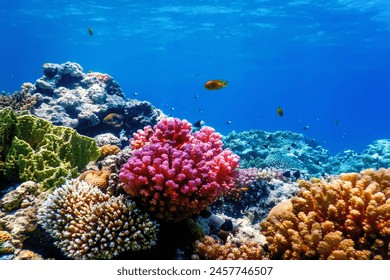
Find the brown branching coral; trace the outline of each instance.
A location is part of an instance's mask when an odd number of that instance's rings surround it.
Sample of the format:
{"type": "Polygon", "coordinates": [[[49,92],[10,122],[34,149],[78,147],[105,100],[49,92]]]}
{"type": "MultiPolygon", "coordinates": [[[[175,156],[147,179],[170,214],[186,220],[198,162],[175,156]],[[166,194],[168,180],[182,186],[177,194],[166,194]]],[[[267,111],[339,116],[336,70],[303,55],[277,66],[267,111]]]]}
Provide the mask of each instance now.
{"type": "Polygon", "coordinates": [[[218,240],[210,236],[205,236],[201,241],[197,241],[196,246],[196,254],[200,257],[205,259],[216,260],[257,260],[266,259],[266,258],[263,252],[261,244],[254,242],[248,242],[244,243],[239,246],[233,243],[229,242],[225,244],[221,244],[218,240]]]}
{"type": "Polygon", "coordinates": [[[31,83],[24,83],[22,86],[20,91],[17,91],[12,94],[7,94],[1,93],[0,96],[0,109],[7,107],[10,107],[16,111],[24,111],[24,110],[32,112],[34,108],[35,105],[39,99],[40,94],[33,94],[32,96],[31,92],[33,91],[34,87],[31,83]]]}
{"type": "Polygon", "coordinates": [[[322,180],[318,182],[300,181],[301,188],[297,196],[291,199],[291,204],[287,202],[276,206],[269,214],[266,221],[262,223],[262,233],[266,236],[271,258],[294,259],[390,259],[390,169],[380,169],[376,171],[369,169],[358,173],[341,174],[338,178],[332,178],[328,181],[322,180]]]}

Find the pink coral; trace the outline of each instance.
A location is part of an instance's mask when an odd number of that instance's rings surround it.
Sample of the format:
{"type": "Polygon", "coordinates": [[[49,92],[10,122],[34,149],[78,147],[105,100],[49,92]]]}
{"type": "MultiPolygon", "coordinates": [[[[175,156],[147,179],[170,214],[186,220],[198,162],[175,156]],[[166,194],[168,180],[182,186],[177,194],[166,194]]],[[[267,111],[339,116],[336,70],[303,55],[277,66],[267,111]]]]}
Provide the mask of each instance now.
{"type": "Polygon", "coordinates": [[[132,156],[122,168],[120,174],[120,178],[124,185],[124,190],[131,195],[138,198],[143,205],[158,218],[178,221],[198,213],[234,185],[235,170],[238,166],[239,157],[227,149],[223,150],[222,136],[209,127],[204,127],[199,131],[191,133],[192,126],[189,122],[175,118],[168,118],[160,121],[152,130],[149,126],[135,133],[131,142],[133,149],[139,147],[134,151],[132,156]]]}

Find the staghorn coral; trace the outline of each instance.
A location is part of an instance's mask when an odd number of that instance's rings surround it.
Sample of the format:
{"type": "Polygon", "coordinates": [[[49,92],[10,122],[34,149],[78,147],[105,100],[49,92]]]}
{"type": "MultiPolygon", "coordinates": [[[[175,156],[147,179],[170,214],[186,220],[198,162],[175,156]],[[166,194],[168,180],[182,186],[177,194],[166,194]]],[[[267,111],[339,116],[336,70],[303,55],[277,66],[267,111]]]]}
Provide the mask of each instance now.
{"type": "Polygon", "coordinates": [[[239,158],[228,149],[223,150],[220,134],[215,133],[211,127],[204,127],[199,131],[191,133],[192,126],[188,121],[174,118],[168,118],[159,122],[153,129],[153,133],[149,133],[150,128],[148,127],[136,134],[131,141],[133,148],[136,141],[137,148],[122,169],[120,173],[120,179],[124,185],[124,190],[132,196],[138,198],[143,206],[149,211],[153,213],[157,218],[176,221],[182,220],[198,213],[232,187],[235,174],[235,169],[238,165],[239,158]]]}
{"type": "Polygon", "coordinates": [[[243,243],[239,246],[233,243],[229,242],[225,244],[221,244],[218,240],[210,236],[206,236],[200,241],[196,241],[196,247],[195,254],[194,258],[199,257],[203,259],[216,260],[260,260],[267,259],[263,251],[261,244],[254,242],[247,242],[243,243]]]}
{"type": "Polygon", "coordinates": [[[262,223],[262,233],[266,236],[271,257],[279,259],[390,259],[389,245],[390,241],[390,169],[380,169],[376,171],[371,168],[360,173],[348,173],[342,174],[337,178],[332,178],[328,181],[300,181],[301,188],[296,197],[292,198],[290,202],[286,202],[275,207],[269,214],[266,221],[262,223]]]}
{"type": "Polygon", "coordinates": [[[76,259],[110,259],[122,252],[129,250],[135,251],[148,249],[156,244],[157,224],[149,219],[148,214],[143,214],[135,207],[135,203],[122,196],[114,197],[103,193],[100,189],[83,181],[73,180],[67,182],[61,187],[56,189],[46,200],[38,212],[38,222],[56,240],[54,244],[61,249],[66,256],[76,259]]]}
{"type": "Polygon", "coordinates": [[[18,179],[23,181],[30,180],[40,183],[41,188],[46,189],[60,185],[64,182],[66,177],[76,177],[78,173],[84,168],[89,161],[97,159],[100,155],[100,151],[93,139],[79,134],[73,129],[68,127],[56,126],[45,120],[31,115],[25,115],[17,116],[11,108],[0,110],[0,153],[2,162],[0,162],[0,175],[10,180],[18,179]]]}

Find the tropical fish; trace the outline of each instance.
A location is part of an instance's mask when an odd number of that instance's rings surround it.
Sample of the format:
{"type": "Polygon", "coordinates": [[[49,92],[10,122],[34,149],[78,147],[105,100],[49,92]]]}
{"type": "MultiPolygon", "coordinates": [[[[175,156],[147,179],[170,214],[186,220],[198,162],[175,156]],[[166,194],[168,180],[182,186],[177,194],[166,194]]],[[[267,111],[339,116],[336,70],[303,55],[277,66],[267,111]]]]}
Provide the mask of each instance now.
{"type": "Polygon", "coordinates": [[[93,32],[92,27],[88,27],[88,34],[91,36],[93,36],[93,32]]]}
{"type": "Polygon", "coordinates": [[[203,120],[199,120],[197,121],[192,125],[197,128],[201,128],[205,123],[203,120]]]}
{"type": "Polygon", "coordinates": [[[294,172],[293,175],[296,179],[299,179],[301,175],[300,171],[298,170],[294,172]]]}
{"type": "Polygon", "coordinates": [[[283,109],[280,107],[278,107],[276,111],[277,111],[277,113],[281,118],[283,115],[283,109]]]}
{"type": "Polygon", "coordinates": [[[205,83],[204,87],[209,90],[215,90],[220,89],[224,87],[227,87],[227,82],[229,81],[217,80],[209,80],[209,81],[205,83]]]}

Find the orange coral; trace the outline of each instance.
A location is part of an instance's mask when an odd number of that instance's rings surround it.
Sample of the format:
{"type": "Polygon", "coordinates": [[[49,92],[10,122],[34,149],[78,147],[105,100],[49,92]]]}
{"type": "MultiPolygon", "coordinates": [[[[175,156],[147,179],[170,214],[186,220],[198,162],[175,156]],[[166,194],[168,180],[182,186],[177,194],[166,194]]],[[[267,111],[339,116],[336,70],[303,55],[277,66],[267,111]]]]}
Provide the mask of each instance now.
{"type": "Polygon", "coordinates": [[[0,243],[5,243],[3,242],[8,241],[12,240],[12,236],[6,231],[0,231],[0,243]]]}
{"type": "Polygon", "coordinates": [[[0,255],[3,254],[9,254],[14,252],[15,251],[15,247],[11,244],[12,237],[10,233],[6,231],[0,231],[0,255]]]}
{"type": "Polygon", "coordinates": [[[329,182],[322,180],[318,182],[300,181],[301,190],[296,197],[292,198],[290,206],[288,202],[283,205],[279,205],[271,211],[265,222],[261,223],[262,233],[266,236],[271,257],[286,259],[390,259],[389,247],[390,243],[390,169],[380,169],[376,171],[370,169],[357,173],[340,174],[339,178],[332,178],[329,182]]]}
{"type": "Polygon", "coordinates": [[[206,259],[217,260],[256,260],[267,259],[263,253],[261,244],[254,242],[246,242],[242,244],[238,247],[236,244],[228,242],[229,243],[223,244],[219,243],[218,240],[210,236],[206,236],[200,241],[196,241],[196,254],[201,257],[206,259]]]}
{"type": "Polygon", "coordinates": [[[89,184],[93,186],[100,187],[98,188],[103,189],[107,188],[108,184],[109,177],[111,173],[106,169],[101,169],[103,170],[89,170],[84,172],[79,176],[79,180],[82,180],[89,184]]]}
{"type": "Polygon", "coordinates": [[[103,158],[109,155],[114,155],[120,152],[120,148],[118,146],[109,144],[107,144],[100,147],[101,153],[101,158],[103,158]]]}

